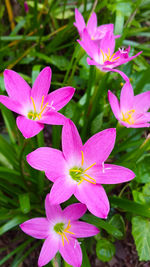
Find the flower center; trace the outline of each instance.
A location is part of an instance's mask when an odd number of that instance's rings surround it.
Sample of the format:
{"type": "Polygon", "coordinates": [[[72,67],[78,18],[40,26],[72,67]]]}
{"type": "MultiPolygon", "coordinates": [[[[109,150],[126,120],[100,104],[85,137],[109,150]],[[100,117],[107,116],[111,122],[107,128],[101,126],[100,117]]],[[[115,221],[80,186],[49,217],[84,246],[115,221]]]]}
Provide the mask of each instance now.
{"type": "Polygon", "coordinates": [[[86,171],[93,167],[93,166],[97,164],[95,163],[94,163],[90,166],[84,170],[83,168],[84,160],[84,156],[83,151],[81,151],[82,157],[81,166],[83,167],[76,167],[76,166],[69,170],[69,175],[70,173],[71,178],[77,182],[78,182],[78,185],[82,183],[84,181],[86,181],[93,184],[96,184],[96,180],[89,175],[85,173],[87,172],[86,171]]]}
{"type": "Polygon", "coordinates": [[[135,110],[133,109],[131,110],[130,110],[125,113],[121,112],[123,118],[121,119],[125,122],[126,122],[131,125],[132,124],[134,124],[133,115],[135,112],[135,110]]]}
{"type": "Polygon", "coordinates": [[[42,116],[42,114],[48,105],[48,101],[43,107],[44,100],[44,96],[42,96],[41,108],[40,106],[41,111],[38,113],[36,110],[36,108],[35,103],[33,98],[31,97],[32,102],[34,111],[29,111],[28,115],[27,115],[29,119],[30,119],[34,120],[38,118],[40,120],[42,116]]]}
{"type": "Polygon", "coordinates": [[[71,227],[70,221],[69,219],[67,227],[64,229],[64,225],[66,224],[62,223],[58,223],[54,226],[54,230],[57,234],[61,235],[62,239],[63,247],[64,245],[64,240],[65,238],[68,243],[69,243],[69,241],[66,235],[66,233],[74,235],[75,233],[68,231],[71,227]]]}
{"type": "Polygon", "coordinates": [[[113,59],[113,57],[117,54],[115,53],[111,55],[110,54],[110,48],[108,48],[108,53],[104,53],[102,49],[99,50],[101,51],[103,58],[103,63],[107,62],[105,61],[109,61],[113,62],[120,58],[121,57],[117,57],[113,59]]]}

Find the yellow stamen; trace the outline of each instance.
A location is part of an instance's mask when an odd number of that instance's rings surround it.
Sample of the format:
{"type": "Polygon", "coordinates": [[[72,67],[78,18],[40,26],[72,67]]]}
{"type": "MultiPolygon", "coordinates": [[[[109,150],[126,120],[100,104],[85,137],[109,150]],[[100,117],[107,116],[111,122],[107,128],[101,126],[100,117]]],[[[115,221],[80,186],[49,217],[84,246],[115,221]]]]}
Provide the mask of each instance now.
{"type": "Polygon", "coordinates": [[[83,167],[84,161],[84,156],[83,151],[81,151],[82,157],[81,167],[82,165],[83,167]]]}
{"type": "Polygon", "coordinates": [[[31,98],[33,105],[34,109],[34,113],[36,113],[36,108],[35,103],[32,97],[31,98]]]}
{"type": "Polygon", "coordinates": [[[93,182],[89,180],[84,177],[81,177],[81,179],[93,184],[96,184],[96,182],[93,182]]]}
{"type": "Polygon", "coordinates": [[[85,176],[96,182],[96,180],[89,175],[88,174],[84,174],[85,176]]]}
{"type": "Polygon", "coordinates": [[[84,181],[82,180],[77,184],[79,185],[84,181]]]}
{"type": "Polygon", "coordinates": [[[70,220],[69,221],[67,226],[62,233],[61,232],[57,232],[60,236],[61,234],[62,239],[63,247],[64,245],[64,237],[69,244],[69,241],[65,233],[65,232],[70,234],[74,235],[75,233],[68,231],[71,227],[70,220]]]}
{"type": "Polygon", "coordinates": [[[103,51],[101,48],[100,50],[102,54],[103,58],[103,63],[107,62],[105,61],[109,61],[113,62],[120,58],[121,57],[117,57],[113,59],[113,57],[114,57],[116,53],[113,53],[110,57],[110,48],[108,48],[108,54],[103,52],[103,51]],[[106,60],[105,58],[106,56],[106,60]]]}
{"type": "Polygon", "coordinates": [[[41,109],[41,111],[43,107],[44,97],[43,95],[42,98],[41,109]]]}
{"type": "Polygon", "coordinates": [[[85,172],[91,168],[95,165],[97,164],[95,163],[94,163],[86,169],[83,171],[85,172]]]}
{"type": "Polygon", "coordinates": [[[40,112],[39,115],[42,115],[43,111],[44,111],[48,104],[48,101],[40,112]]]}
{"type": "Polygon", "coordinates": [[[103,58],[103,62],[105,62],[105,56],[103,51],[102,50],[102,49],[99,50],[101,51],[103,58]]]}
{"type": "Polygon", "coordinates": [[[134,119],[133,121],[132,115],[134,114],[135,110],[136,109],[133,109],[128,111],[124,114],[125,113],[121,112],[123,118],[121,119],[124,121],[130,124],[130,125],[133,124],[134,124],[134,119]]]}

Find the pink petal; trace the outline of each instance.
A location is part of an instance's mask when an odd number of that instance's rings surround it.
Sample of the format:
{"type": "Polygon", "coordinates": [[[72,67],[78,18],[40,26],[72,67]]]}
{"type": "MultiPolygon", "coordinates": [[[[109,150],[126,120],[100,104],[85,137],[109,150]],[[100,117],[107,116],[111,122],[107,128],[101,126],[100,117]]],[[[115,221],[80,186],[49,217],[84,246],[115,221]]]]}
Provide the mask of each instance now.
{"type": "Polygon", "coordinates": [[[77,40],[78,42],[83,48],[91,58],[94,58],[94,60],[99,59],[99,55],[98,53],[99,49],[97,45],[92,41],[86,29],[84,29],[82,37],[82,38],[81,42],[80,40],[77,40]]]}
{"type": "Polygon", "coordinates": [[[51,148],[47,147],[42,147],[40,148],[39,148],[27,155],[27,162],[34,168],[43,171],[47,172],[51,175],[47,177],[53,181],[64,174],[65,168],[65,161],[62,152],[56,149],[51,148]]]}
{"type": "Polygon", "coordinates": [[[90,35],[92,35],[96,29],[97,25],[97,17],[95,12],[93,12],[90,17],[87,24],[87,30],[90,35]]]}
{"type": "Polygon", "coordinates": [[[148,123],[143,123],[145,122],[141,123],[133,124],[129,124],[123,121],[120,121],[120,123],[124,126],[128,128],[141,128],[150,127],[150,124],[148,123]]]}
{"type": "Polygon", "coordinates": [[[89,58],[87,58],[87,61],[88,65],[92,65],[99,66],[100,69],[100,66],[103,66],[101,65],[94,60],[92,60],[89,58]]]}
{"type": "Polygon", "coordinates": [[[116,96],[110,91],[108,91],[108,99],[112,110],[116,118],[119,119],[120,113],[119,101],[118,100],[116,96]]]}
{"type": "Polygon", "coordinates": [[[82,253],[79,243],[76,239],[72,238],[69,238],[69,245],[66,241],[64,246],[62,245],[61,245],[59,250],[61,255],[67,263],[73,266],[74,267],[81,267],[82,261],[82,253]]]}
{"type": "Polygon", "coordinates": [[[17,122],[17,127],[18,127],[22,134],[25,138],[30,138],[36,135],[42,130],[43,130],[44,126],[43,124],[36,121],[34,121],[22,116],[18,116],[20,117],[17,117],[16,124],[17,122]]]}
{"type": "Polygon", "coordinates": [[[130,83],[128,82],[126,82],[123,87],[121,91],[120,100],[120,108],[123,113],[124,113],[128,111],[133,109],[134,99],[134,95],[132,87],[130,83]]]}
{"type": "Polygon", "coordinates": [[[100,26],[97,28],[98,31],[104,33],[103,38],[106,33],[107,32],[112,32],[113,34],[114,28],[114,24],[104,24],[100,26]]]}
{"type": "Polygon", "coordinates": [[[36,219],[31,219],[21,224],[20,227],[22,230],[22,231],[31,236],[38,239],[44,239],[48,236],[49,232],[49,224],[47,219],[45,218],[34,218],[36,219]]]}
{"type": "Polygon", "coordinates": [[[63,125],[67,119],[65,116],[60,113],[52,111],[48,111],[50,112],[46,112],[39,121],[39,123],[49,124],[54,125],[63,125]]]}
{"type": "Polygon", "coordinates": [[[76,203],[71,205],[70,205],[66,207],[63,211],[63,213],[64,217],[69,219],[71,221],[77,220],[81,217],[83,216],[86,211],[87,210],[86,205],[80,203],[76,203]]]}
{"type": "Polygon", "coordinates": [[[70,231],[71,231],[76,235],[73,235],[77,238],[90,237],[95,235],[99,233],[100,232],[98,228],[88,223],[83,222],[79,221],[75,221],[77,222],[73,222],[71,223],[71,227],[70,231]]]}
{"type": "Polygon", "coordinates": [[[51,189],[50,194],[50,198],[49,198],[52,205],[56,205],[66,201],[67,200],[74,194],[76,188],[76,184],[72,183],[69,181],[67,181],[66,177],[61,176],[63,177],[57,179],[54,183],[51,189]]]}
{"type": "Polygon", "coordinates": [[[6,89],[6,90],[8,94],[12,99],[18,101],[16,102],[24,103],[29,101],[30,99],[31,88],[30,87],[22,77],[14,71],[5,69],[7,70],[4,71],[4,81],[6,89]]]}
{"type": "Polygon", "coordinates": [[[22,114],[22,106],[20,105],[21,104],[11,98],[3,95],[0,95],[0,103],[1,103],[9,109],[13,111],[14,112],[21,114],[22,114]]]}
{"type": "Polygon", "coordinates": [[[110,208],[109,206],[109,202],[106,194],[105,191],[101,185],[96,185],[90,184],[87,182],[83,182],[82,184],[78,185],[75,193],[75,197],[82,203],[86,204],[87,207],[90,212],[96,216],[102,218],[107,218],[108,213],[110,208]]]}
{"type": "Polygon", "coordinates": [[[102,39],[100,45],[101,50],[105,53],[108,54],[109,52],[109,48],[110,50],[110,54],[111,56],[114,52],[115,46],[115,40],[114,36],[112,32],[108,31],[102,39]]]}
{"type": "Polygon", "coordinates": [[[40,267],[44,266],[52,260],[55,256],[59,248],[59,242],[55,239],[53,237],[49,236],[45,241],[42,247],[39,257],[38,262],[38,266],[40,267]]]}
{"type": "Polygon", "coordinates": [[[109,67],[103,67],[103,70],[106,71],[110,71],[119,73],[126,82],[130,82],[128,76],[127,78],[126,74],[121,71],[117,69],[107,68],[109,67]]]}
{"type": "Polygon", "coordinates": [[[50,201],[50,197],[48,193],[45,200],[45,205],[46,215],[48,219],[48,220],[52,220],[56,218],[54,217],[57,217],[62,214],[62,211],[60,205],[52,205],[50,201]]]}
{"type": "Polygon", "coordinates": [[[73,87],[63,87],[65,88],[58,89],[54,91],[47,96],[47,102],[50,104],[48,105],[52,104],[52,108],[53,107],[55,111],[57,111],[61,109],[70,101],[74,94],[75,90],[73,87]]]}
{"type": "Polygon", "coordinates": [[[148,92],[145,92],[135,96],[134,99],[134,107],[136,111],[136,112],[140,113],[148,111],[150,107],[150,91],[146,91],[148,92]]]}
{"type": "Polygon", "coordinates": [[[95,178],[96,176],[96,182],[102,184],[115,184],[125,182],[132,180],[135,176],[135,174],[129,169],[121,166],[109,164],[104,164],[103,168],[97,168],[97,174],[94,175],[95,178]]]}
{"type": "Polygon", "coordinates": [[[81,159],[82,144],[82,140],[81,140],[80,136],[76,127],[72,121],[68,119],[65,123],[63,127],[62,134],[62,145],[63,153],[65,157],[66,160],[70,160],[71,157],[76,157],[80,159],[81,159]]]}
{"type": "Polygon", "coordinates": [[[35,103],[40,101],[41,103],[42,101],[42,96],[45,96],[46,97],[48,93],[50,87],[51,79],[51,68],[49,67],[47,67],[43,69],[39,74],[35,81],[31,92],[31,96],[32,96],[35,102],[35,103]]]}
{"type": "Polygon", "coordinates": [[[79,32],[79,34],[82,34],[83,29],[86,27],[85,22],[82,15],[81,14],[76,7],[75,12],[75,18],[76,22],[74,24],[75,28],[76,26],[79,32]]]}
{"type": "Polygon", "coordinates": [[[94,163],[98,164],[102,163],[107,159],[111,152],[114,146],[115,142],[116,135],[116,131],[114,128],[110,128],[100,132],[91,137],[84,145],[83,147],[84,159],[87,163],[89,166],[94,163]]]}

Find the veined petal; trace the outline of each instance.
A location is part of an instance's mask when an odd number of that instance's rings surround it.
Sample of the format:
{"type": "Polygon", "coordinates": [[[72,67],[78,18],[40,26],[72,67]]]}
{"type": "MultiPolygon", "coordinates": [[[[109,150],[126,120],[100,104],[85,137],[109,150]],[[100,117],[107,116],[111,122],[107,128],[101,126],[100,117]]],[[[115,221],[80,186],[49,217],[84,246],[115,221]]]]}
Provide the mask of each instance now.
{"type": "Polygon", "coordinates": [[[21,103],[25,103],[29,101],[30,99],[31,88],[30,87],[22,77],[17,73],[15,71],[9,70],[6,69],[4,72],[4,81],[6,89],[7,92],[10,97],[14,100],[21,103]]]}
{"type": "Polygon", "coordinates": [[[100,232],[99,229],[91,224],[79,221],[75,221],[71,223],[71,230],[75,235],[76,238],[90,237],[95,235],[99,233],[100,232]]]}
{"type": "Polygon", "coordinates": [[[0,95],[0,103],[1,103],[5,106],[12,111],[17,113],[22,114],[22,108],[21,104],[17,102],[18,101],[12,99],[12,98],[2,95],[0,95]]]}
{"type": "Polygon", "coordinates": [[[82,261],[82,253],[79,243],[76,239],[72,238],[69,238],[69,243],[65,242],[65,244],[63,247],[62,243],[59,250],[61,255],[64,259],[66,262],[74,267],[81,267],[82,261]]]}
{"type": "Polygon", "coordinates": [[[79,218],[83,216],[87,209],[86,205],[84,204],[79,203],[75,203],[75,204],[70,205],[66,207],[63,211],[63,213],[64,217],[70,219],[70,221],[74,221],[79,219],[79,218]]]}
{"type": "Polygon", "coordinates": [[[102,163],[107,159],[111,152],[114,146],[115,142],[116,135],[116,131],[114,128],[110,128],[102,131],[94,135],[84,144],[83,148],[84,158],[86,163],[87,161],[89,165],[94,163],[98,164],[102,163]]]}
{"type": "Polygon", "coordinates": [[[63,125],[67,119],[64,115],[58,112],[53,111],[50,111],[46,112],[38,122],[41,123],[55,125],[63,125]]]}
{"type": "Polygon", "coordinates": [[[46,99],[50,106],[51,104],[53,109],[54,108],[55,111],[57,111],[61,109],[70,101],[74,94],[75,90],[73,87],[63,87],[65,88],[61,88],[54,91],[47,96],[47,99],[46,99]]]}
{"type": "Polygon", "coordinates": [[[81,158],[82,145],[82,141],[79,134],[77,129],[73,122],[72,121],[68,119],[65,123],[63,127],[62,134],[62,145],[63,153],[65,157],[66,160],[70,160],[70,158],[74,157],[81,158]]]}
{"type": "Polygon", "coordinates": [[[38,266],[40,267],[44,266],[52,260],[56,254],[59,248],[59,243],[57,239],[55,239],[51,236],[49,236],[45,241],[42,247],[39,257],[38,262],[38,266]]]}
{"type": "Polygon", "coordinates": [[[140,113],[148,111],[150,108],[150,91],[149,91],[142,93],[135,96],[134,97],[134,107],[137,112],[140,113]]]}
{"type": "Polygon", "coordinates": [[[134,95],[132,87],[130,83],[128,82],[126,82],[123,87],[121,91],[120,100],[120,108],[123,113],[124,113],[128,111],[133,109],[134,99],[134,95]]]}
{"type": "Polygon", "coordinates": [[[51,189],[49,197],[50,201],[52,205],[56,205],[66,201],[67,200],[74,194],[76,188],[76,184],[72,183],[69,181],[67,181],[66,177],[65,177],[61,176],[63,177],[57,179],[54,183],[51,189]]]}
{"type": "Polygon", "coordinates": [[[44,126],[43,124],[36,121],[34,121],[22,116],[18,116],[16,121],[17,125],[17,126],[21,132],[24,137],[26,138],[30,138],[36,135],[42,130],[43,130],[44,126]]]}
{"type": "Polygon", "coordinates": [[[81,202],[85,204],[90,212],[96,216],[101,218],[105,218],[106,219],[110,208],[109,206],[109,202],[106,194],[105,191],[101,185],[96,185],[90,184],[86,182],[81,183],[83,184],[77,186],[75,194],[75,197],[81,202]]]}
{"type": "Polygon", "coordinates": [[[35,102],[35,103],[40,101],[41,103],[42,99],[42,96],[45,96],[46,97],[48,93],[50,87],[51,79],[51,68],[49,67],[47,67],[43,69],[39,74],[34,83],[33,87],[31,91],[31,95],[33,98],[35,102]]]}
{"type": "Polygon", "coordinates": [[[48,176],[49,179],[53,181],[57,178],[62,176],[64,174],[65,164],[65,160],[62,152],[56,149],[51,148],[47,147],[43,147],[39,148],[27,155],[27,162],[34,168],[45,172],[50,174],[50,177],[48,176]]]}
{"type": "Polygon", "coordinates": [[[90,17],[87,24],[87,30],[90,35],[92,35],[92,33],[96,30],[97,24],[97,17],[95,12],[93,12],[90,17]]]}
{"type": "Polygon", "coordinates": [[[50,197],[48,193],[45,200],[45,205],[46,215],[48,219],[48,220],[52,220],[54,218],[62,214],[62,210],[60,206],[61,205],[52,205],[50,201],[50,197]]]}
{"type": "Polygon", "coordinates": [[[116,96],[109,90],[108,93],[108,99],[112,110],[116,118],[119,119],[120,111],[119,102],[116,96]]]}
{"type": "Polygon", "coordinates": [[[35,219],[31,219],[21,224],[20,227],[22,230],[22,231],[31,236],[38,239],[43,239],[47,238],[47,237],[49,234],[49,223],[47,219],[45,218],[33,218],[35,219]]]}
{"type": "Polygon", "coordinates": [[[135,174],[129,169],[121,166],[110,164],[104,164],[104,166],[100,168],[97,168],[97,173],[93,174],[95,178],[97,183],[104,184],[114,184],[126,182],[132,180],[135,176],[135,174]]]}

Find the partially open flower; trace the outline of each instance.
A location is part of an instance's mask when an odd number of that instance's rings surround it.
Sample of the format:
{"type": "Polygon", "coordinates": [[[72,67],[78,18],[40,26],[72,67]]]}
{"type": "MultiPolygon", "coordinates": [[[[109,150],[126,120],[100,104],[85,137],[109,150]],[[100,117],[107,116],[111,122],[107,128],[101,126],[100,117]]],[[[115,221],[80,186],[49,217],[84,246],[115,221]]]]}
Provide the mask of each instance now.
{"type": "Polygon", "coordinates": [[[145,92],[135,96],[131,85],[130,82],[126,82],[121,91],[120,100],[120,105],[117,98],[111,91],[108,91],[108,98],[113,112],[118,121],[123,125],[128,128],[136,128],[149,127],[150,125],[150,112],[146,112],[150,109],[150,91],[145,92]]]}

